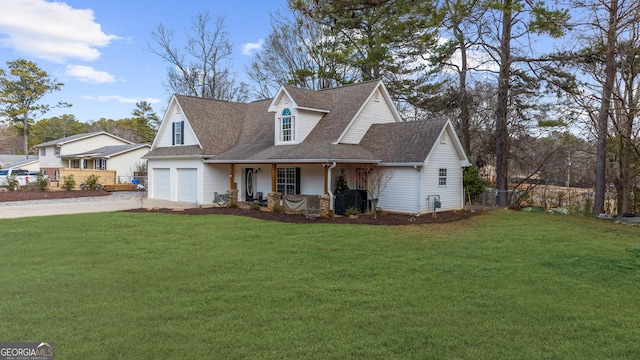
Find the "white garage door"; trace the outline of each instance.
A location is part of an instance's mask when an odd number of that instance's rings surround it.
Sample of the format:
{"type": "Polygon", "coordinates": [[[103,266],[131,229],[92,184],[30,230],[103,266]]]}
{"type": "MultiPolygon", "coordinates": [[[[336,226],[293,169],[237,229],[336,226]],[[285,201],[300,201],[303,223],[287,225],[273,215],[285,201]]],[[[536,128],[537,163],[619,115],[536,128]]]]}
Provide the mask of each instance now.
{"type": "Polygon", "coordinates": [[[169,169],[163,168],[154,168],[153,171],[154,198],[161,199],[170,200],[170,173],[169,169]]]}
{"type": "Polygon", "coordinates": [[[197,169],[177,169],[178,179],[178,201],[185,202],[197,203],[197,169]]]}

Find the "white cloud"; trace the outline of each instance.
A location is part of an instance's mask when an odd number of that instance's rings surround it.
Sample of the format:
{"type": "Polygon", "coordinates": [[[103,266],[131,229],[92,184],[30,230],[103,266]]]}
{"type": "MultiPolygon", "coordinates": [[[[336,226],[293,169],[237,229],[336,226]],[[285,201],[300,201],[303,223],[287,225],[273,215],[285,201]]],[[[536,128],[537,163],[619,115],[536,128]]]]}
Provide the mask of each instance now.
{"type": "Polygon", "coordinates": [[[111,83],[116,81],[113,75],[109,74],[108,72],[95,70],[94,68],[89,66],[75,65],[68,65],[66,68],[66,74],[70,76],[78,78],[81,81],[86,82],[107,83],[111,83]]]}
{"type": "Polygon", "coordinates": [[[119,39],[114,35],[108,35],[103,32],[100,24],[96,23],[92,9],[75,9],[63,2],[48,2],[44,0],[0,0],[0,46],[12,48],[19,53],[42,59],[63,63],[68,59],[76,59],[88,61],[96,60],[101,55],[97,48],[107,46],[112,40],[119,39]]]}
{"type": "Polygon", "coordinates": [[[86,100],[93,100],[101,102],[115,101],[119,103],[133,104],[137,103],[141,101],[145,101],[151,104],[159,103],[162,100],[154,98],[137,98],[125,97],[118,95],[103,95],[97,96],[85,95],[81,97],[86,100]]]}
{"type": "Polygon", "coordinates": [[[262,48],[264,41],[263,39],[259,39],[258,43],[247,43],[243,45],[242,50],[242,54],[245,55],[251,55],[251,53],[255,50],[259,50],[262,48]]]}

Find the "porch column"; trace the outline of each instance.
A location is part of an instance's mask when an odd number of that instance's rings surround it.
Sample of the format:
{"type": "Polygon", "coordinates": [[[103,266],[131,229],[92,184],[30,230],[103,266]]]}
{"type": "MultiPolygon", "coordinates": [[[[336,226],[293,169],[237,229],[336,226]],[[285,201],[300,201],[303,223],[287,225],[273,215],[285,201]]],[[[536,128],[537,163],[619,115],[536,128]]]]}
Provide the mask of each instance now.
{"type": "Polygon", "coordinates": [[[329,166],[328,166],[325,164],[323,164],[324,176],[324,194],[327,195],[328,193],[328,180],[329,166]]]}
{"type": "Polygon", "coordinates": [[[234,189],[234,185],[235,181],[234,176],[235,170],[235,166],[234,164],[230,164],[230,185],[229,189],[234,189]]]}
{"type": "Polygon", "coordinates": [[[271,187],[271,192],[276,192],[276,188],[277,188],[276,184],[277,170],[277,164],[273,163],[275,164],[272,164],[271,173],[271,183],[272,189],[271,187]]]}

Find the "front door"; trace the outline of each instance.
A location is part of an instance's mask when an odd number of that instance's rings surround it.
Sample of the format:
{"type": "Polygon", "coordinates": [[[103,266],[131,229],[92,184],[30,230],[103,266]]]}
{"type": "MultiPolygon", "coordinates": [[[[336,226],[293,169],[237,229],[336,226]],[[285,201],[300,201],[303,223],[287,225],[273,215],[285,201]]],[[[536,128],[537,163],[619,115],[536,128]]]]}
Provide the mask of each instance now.
{"type": "Polygon", "coordinates": [[[254,189],[255,174],[253,168],[245,168],[245,187],[244,185],[245,193],[245,201],[249,202],[253,202],[255,194],[254,189]]]}

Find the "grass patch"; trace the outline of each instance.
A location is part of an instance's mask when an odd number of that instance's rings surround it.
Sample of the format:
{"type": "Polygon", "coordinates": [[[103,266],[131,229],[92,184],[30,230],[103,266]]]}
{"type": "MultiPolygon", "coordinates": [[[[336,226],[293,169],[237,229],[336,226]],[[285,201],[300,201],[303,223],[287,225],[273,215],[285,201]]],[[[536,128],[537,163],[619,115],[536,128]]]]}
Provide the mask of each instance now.
{"type": "Polygon", "coordinates": [[[587,218],[498,211],[453,224],[397,227],[276,223],[231,216],[190,216],[155,214],[108,213],[7,220],[0,220],[0,289],[0,338],[4,341],[53,341],[60,359],[228,358],[237,359],[327,358],[398,359],[452,358],[476,359],[587,358],[633,359],[640,357],[639,328],[640,266],[635,255],[627,249],[637,243],[638,229],[587,218]]]}

